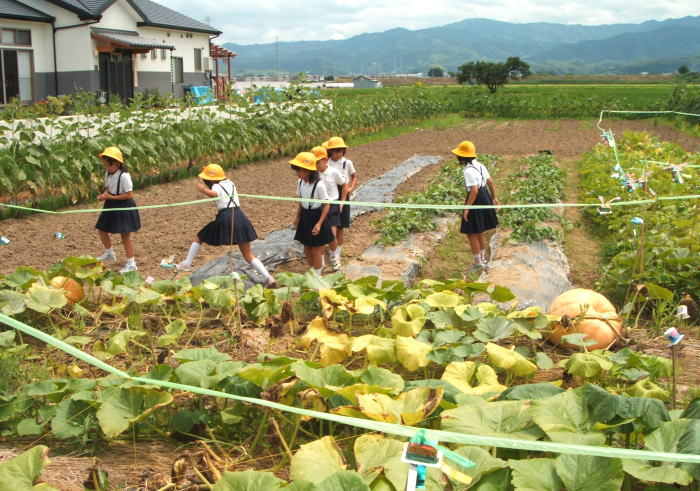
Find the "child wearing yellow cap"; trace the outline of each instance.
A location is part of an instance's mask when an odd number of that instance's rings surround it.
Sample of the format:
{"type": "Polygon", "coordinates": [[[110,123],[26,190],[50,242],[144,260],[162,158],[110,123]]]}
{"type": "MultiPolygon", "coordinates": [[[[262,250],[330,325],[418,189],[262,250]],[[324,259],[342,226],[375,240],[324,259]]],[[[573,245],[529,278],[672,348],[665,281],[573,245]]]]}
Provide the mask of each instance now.
{"type": "MultiPolygon", "coordinates": [[[[323,204],[306,201],[300,201],[298,206],[294,225],[296,230],[294,239],[302,243],[307,263],[316,273],[320,277],[322,273],[322,259],[324,247],[332,242],[335,238],[327,219],[330,207],[328,203],[323,204]]],[[[325,186],[319,175],[316,163],[318,159],[312,152],[301,152],[293,159],[288,162],[298,178],[296,194],[303,199],[329,200],[329,197],[325,186]]]]}
{"type": "MultiPolygon", "coordinates": [[[[316,163],[319,176],[325,187],[330,201],[345,201],[347,196],[347,184],[344,176],[336,169],[328,165],[328,157],[327,150],[322,146],[318,146],[311,149],[311,151],[318,159],[316,163]]],[[[326,220],[330,226],[334,236],[337,236],[337,229],[340,225],[343,205],[335,204],[330,204],[329,212],[326,220]]],[[[335,239],[328,245],[331,267],[334,272],[339,270],[341,266],[340,257],[337,253],[337,242],[335,239]]]]}
{"type": "MultiPolygon", "coordinates": [[[[356,171],[353,162],[345,157],[348,147],[341,136],[333,136],[323,145],[327,150],[329,158],[328,166],[337,169],[344,176],[347,187],[347,198],[341,198],[349,201],[355,189],[357,180],[356,171]]],[[[340,216],[340,222],[337,228],[336,234],[337,246],[335,250],[335,254],[330,256],[333,264],[334,258],[339,268],[342,248],[344,242],[345,230],[350,227],[350,204],[342,205],[340,216]]],[[[337,189],[342,192],[340,185],[337,189]]]]}
{"type": "Polygon", "coordinates": [[[124,273],[137,270],[135,259],[135,248],[130,234],[139,230],[141,226],[139,213],[137,209],[127,210],[106,211],[113,208],[127,208],[136,207],[133,197],[133,184],[129,173],[124,163],[124,158],[121,151],[116,147],[107,147],[99,156],[105,170],[105,188],[97,199],[104,202],[104,211],[99,216],[95,226],[105,250],[97,259],[103,262],[110,261],[116,261],[116,254],[113,249],[110,234],[120,234],[127,258],[126,263],[119,273],[124,273]]]}
{"type": "Polygon", "coordinates": [[[238,245],[240,251],[245,260],[261,275],[267,287],[277,287],[276,282],[262,262],[252,253],[251,242],[259,238],[253,226],[240,207],[240,203],[237,191],[233,182],[227,178],[222,167],[217,164],[209,163],[198,176],[203,180],[197,186],[198,190],[207,197],[220,199],[215,201],[218,211],[215,219],[203,227],[198,233],[191,245],[186,259],[176,265],[177,269],[181,271],[191,271],[193,262],[201,247],[202,242],[214,246],[225,245],[238,245]]]}
{"type": "MultiPolygon", "coordinates": [[[[464,177],[467,194],[466,205],[483,205],[487,206],[500,204],[496,196],[495,185],[486,167],[476,159],[476,150],[474,144],[469,141],[462,141],[452,152],[464,166],[464,177]]],[[[466,234],[469,242],[474,260],[473,269],[480,269],[485,268],[487,263],[485,255],[487,245],[483,232],[497,227],[498,221],[495,208],[476,208],[463,210],[460,232],[466,234]]]]}

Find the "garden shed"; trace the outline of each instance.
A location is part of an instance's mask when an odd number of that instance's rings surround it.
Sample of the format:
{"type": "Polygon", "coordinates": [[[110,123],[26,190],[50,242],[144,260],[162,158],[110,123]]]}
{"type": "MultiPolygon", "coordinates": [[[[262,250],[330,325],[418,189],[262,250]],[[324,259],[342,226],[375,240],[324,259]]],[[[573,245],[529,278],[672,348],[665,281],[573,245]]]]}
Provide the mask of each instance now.
{"type": "Polygon", "coordinates": [[[372,78],[364,75],[353,78],[353,88],[382,88],[383,86],[382,82],[378,80],[372,78]]]}

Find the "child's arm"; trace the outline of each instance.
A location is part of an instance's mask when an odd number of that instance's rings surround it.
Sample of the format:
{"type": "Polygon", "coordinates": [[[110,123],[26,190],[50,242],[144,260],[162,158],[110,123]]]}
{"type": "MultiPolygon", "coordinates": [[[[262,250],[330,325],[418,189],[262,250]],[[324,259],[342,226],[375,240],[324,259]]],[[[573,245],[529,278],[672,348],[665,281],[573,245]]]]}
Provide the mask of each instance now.
{"type": "MultiPolygon", "coordinates": [[[[341,201],[345,201],[349,193],[348,188],[348,184],[344,182],[342,185],[341,190],[341,194],[340,199],[341,201]]],[[[339,209],[342,213],[344,205],[340,204],[339,209]]]]}
{"type": "Polygon", "coordinates": [[[103,193],[98,196],[98,201],[115,200],[127,200],[133,198],[133,192],[131,191],[117,195],[111,195],[106,189],[103,193]]]}
{"type": "Polygon", "coordinates": [[[318,235],[321,227],[328,214],[330,208],[330,204],[323,204],[322,207],[322,212],[318,222],[317,223],[314,227],[312,231],[312,235],[318,235]]]}
{"type": "Polygon", "coordinates": [[[302,206],[300,201],[298,204],[296,215],[294,222],[294,229],[297,229],[299,223],[301,211],[302,206]]]}
{"type": "Polygon", "coordinates": [[[350,175],[350,182],[348,186],[348,190],[347,192],[348,194],[355,190],[356,182],[356,173],[354,173],[350,175]]]}
{"type": "MultiPolygon", "coordinates": [[[[468,205],[472,205],[475,201],[477,197],[478,193],[478,187],[479,186],[475,185],[470,187],[470,191],[465,204],[468,205]]],[[[465,209],[463,212],[463,217],[465,221],[468,221],[468,217],[469,209],[465,209]]]]}
{"type": "Polygon", "coordinates": [[[202,183],[198,183],[197,187],[200,192],[206,196],[211,197],[209,198],[214,198],[219,196],[217,192],[210,189],[202,183]]]}
{"type": "Polygon", "coordinates": [[[492,179],[489,177],[486,182],[490,192],[492,199],[493,203],[497,205],[500,204],[500,203],[496,196],[496,192],[495,185],[492,179]]]}

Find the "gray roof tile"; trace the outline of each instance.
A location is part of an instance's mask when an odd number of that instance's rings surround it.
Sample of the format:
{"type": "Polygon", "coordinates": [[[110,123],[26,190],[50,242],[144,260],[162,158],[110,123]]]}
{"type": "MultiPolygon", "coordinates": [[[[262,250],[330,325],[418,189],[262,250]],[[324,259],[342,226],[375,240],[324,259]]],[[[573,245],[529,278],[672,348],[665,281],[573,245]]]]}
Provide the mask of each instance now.
{"type": "Polygon", "coordinates": [[[8,18],[33,21],[42,22],[50,22],[54,20],[51,16],[16,0],[0,0],[0,18],[8,18]]]}
{"type": "Polygon", "coordinates": [[[131,5],[144,17],[144,22],[138,24],[143,26],[162,27],[183,30],[217,34],[222,33],[218,29],[193,19],[168,8],[158,4],[150,0],[128,0],[131,5]]]}

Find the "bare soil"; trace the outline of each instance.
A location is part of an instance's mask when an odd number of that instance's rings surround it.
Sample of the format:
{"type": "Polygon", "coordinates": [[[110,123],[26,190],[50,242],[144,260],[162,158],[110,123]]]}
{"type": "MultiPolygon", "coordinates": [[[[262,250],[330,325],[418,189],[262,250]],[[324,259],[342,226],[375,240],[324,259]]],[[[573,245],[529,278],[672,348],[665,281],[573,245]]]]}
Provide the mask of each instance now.
{"type": "MultiPolygon", "coordinates": [[[[528,156],[544,149],[551,150],[558,158],[574,158],[598,143],[599,133],[592,123],[571,120],[553,121],[490,121],[466,120],[461,126],[442,130],[419,130],[391,139],[350,148],[347,156],[355,163],[360,183],[379,175],[415,154],[449,156],[451,151],[461,140],[468,139],[476,143],[478,152],[501,155],[505,158],[528,156]]],[[[44,270],[69,255],[98,255],[103,251],[94,226],[97,213],[79,213],[68,215],[38,215],[28,218],[0,221],[0,234],[10,239],[10,245],[0,247],[0,273],[6,274],[23,265],[44,270]],[[65,239],[54,239],[55,232],[64,233],[65,239]]],[[[198,230],[214,217],[216,211],[212,202],[197,205],[172,207],[141,211],[142,229],[134,235],[140,272],[158,279],[170,274],[159,266],[161,259],[174,254],[178,260],[183,258],[198,230]]],[[[285,158],[256,162],[228,170],[240,193],[281,196],[293,196],[295,180],[285,158]]],[[[296,205],[261,199],[242,199],[242,206],[260,236],[292,223],[296,205]]],[[[175,203],[203,198],[196,190],[197,178],[154,186],[135,192],[137,205],[175,203]]],[[[665,126],[657,126],[641,121],[611,122],[613,132],[620,134],[625,130],[648,130],[666,140],[676,141],[687,149],[698,151],[700,141],[665,126]]],[[[369,224],[378,214],[372,213],[358,219],[346,235],[346,244],[343,250],[346,259],[357,255],[376,239],[376,230],[369,224]]],[[[226,252],[226,247],[212,247],[204,245],[195,265],[200,265],[226,252]]],[[[405,183],[399,191],[421,189],[432,170],[427,170],[405,183]]],[[[125,258],[119,237],[114,235],[114,245],[119,261],[111,267],[118,270],[125,258]]],[[[70,209],[98,208],[101,204],[95,203],[70,209]]],[[[290,270],[304,266],[289,264],[290,270]]]]}

